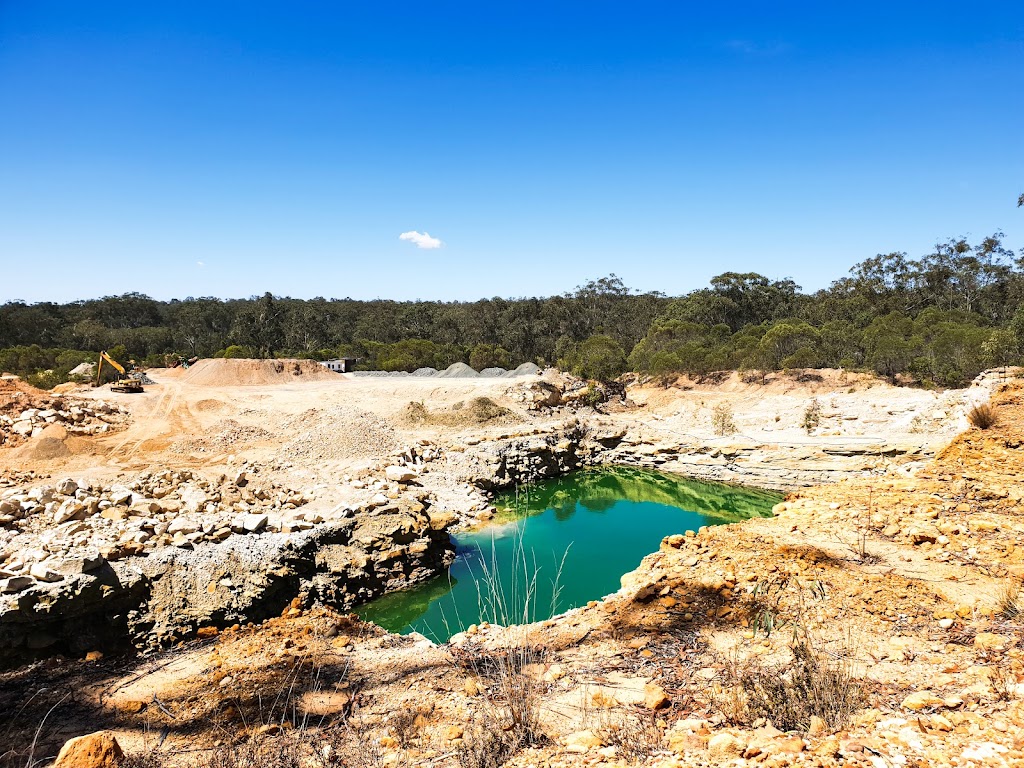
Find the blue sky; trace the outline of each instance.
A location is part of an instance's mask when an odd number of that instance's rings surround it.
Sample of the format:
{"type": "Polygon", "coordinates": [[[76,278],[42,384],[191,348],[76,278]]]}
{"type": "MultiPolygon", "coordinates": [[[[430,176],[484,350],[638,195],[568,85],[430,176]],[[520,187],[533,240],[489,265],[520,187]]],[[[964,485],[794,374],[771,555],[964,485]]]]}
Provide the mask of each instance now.
{"type": "Polygon", "coordinates": [[[161,297],[258,295],[448,299],[555,294],[614,271],[633,288],[680,294],[729,269],[792,278],[809,290],[824,286],[865,257],[898,249],[920,256],[941,238],[1005,231],[1008,245],[1024,248],[1024,211],[1015,205],[1024,188],[1024,10],[1019,2],[931,3],[461,2],[63,2],[0,0],[0,260],[5,265],[0,300],[69,300],[134,291],[161,297]],[[407,232],[429,233],[442,247],[422,249],[407,232]]]}

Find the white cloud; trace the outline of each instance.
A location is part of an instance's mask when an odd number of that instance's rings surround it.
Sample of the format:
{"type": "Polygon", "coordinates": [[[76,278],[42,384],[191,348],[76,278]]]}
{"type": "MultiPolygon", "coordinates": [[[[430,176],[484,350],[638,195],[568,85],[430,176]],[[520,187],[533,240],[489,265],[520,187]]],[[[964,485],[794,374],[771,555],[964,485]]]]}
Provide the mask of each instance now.
{"type": "Polygon", "coordinates": [[[202,268],[205,267],[205,263],[202,261],[197,261],[196,263],[198,267],[202,268]]]}
{"type": "Polygon", "coordinates": [[[399,235],[400,240],[411,242],[419,248],[424,249],[435,249],[440,248],[443,244],[440,239],[432,237],[426,232],[421,233],[417,231],[409,231],[399,235]]]}

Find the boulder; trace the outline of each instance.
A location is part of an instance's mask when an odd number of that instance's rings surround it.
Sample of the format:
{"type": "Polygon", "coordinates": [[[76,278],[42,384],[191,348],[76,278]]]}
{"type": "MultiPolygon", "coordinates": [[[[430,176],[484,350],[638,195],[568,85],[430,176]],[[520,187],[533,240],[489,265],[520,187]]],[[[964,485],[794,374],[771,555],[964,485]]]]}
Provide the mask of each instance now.
{"type": "Polygon", "coordinates": [[[242,526],[246,532],[253,533],[258,532],[268,525],[269,517],[265,514],[247,514],[242,517],[242,526]]]}
{"type": "Polygon", "coordinates": [[[409,467],[393,465],[385,468],[385,476],[390,481],[401,483],[407,483],[415,481],[418,476],[418,472],[409,467]]]}
{"type": "Polygon", "coordinates": [[[584,730],[567,735],[564,740],[566,751],[573,753],[582,754],[601,747],[603,743],[599,736],[589,730],[584,730]]]}
{"type": "Polygon", "coordinates": [[[46,583],[61,581],[63,576],[50,568],[45,563],[34,563],[29,570],[30,575],[39,581],[46,583]]]}
{"type": "Polygon", "coordinates": [[[0,594],[9,594],[22,591],[30,587],[35,583],[34,579],[28,576],[13,576],[9,578],[0,579],[0,594]]]}
{"type": "Polygon", "coordinates": [[[113,734],[108,731],[101,731],[72,739],[65,743],[58,756],[52,768],[116,768],[124,759],[124,754],[113,734]]]}
{"type": "Polygon", "coordinates": [[[655,683],[651,682],[646,684],[644,690],[644,704],[648,709],[655,710],[668,706],[670,702],[669,698],[663,688],[655,683]]]}
{"type": "Polygon", "coordinates": [[[199,488],[190,484],[187,484],[180,487],[178,493],[184,509],[191,512],[196,512],[202,510],[209,500],[206,493],[199,488]]]}

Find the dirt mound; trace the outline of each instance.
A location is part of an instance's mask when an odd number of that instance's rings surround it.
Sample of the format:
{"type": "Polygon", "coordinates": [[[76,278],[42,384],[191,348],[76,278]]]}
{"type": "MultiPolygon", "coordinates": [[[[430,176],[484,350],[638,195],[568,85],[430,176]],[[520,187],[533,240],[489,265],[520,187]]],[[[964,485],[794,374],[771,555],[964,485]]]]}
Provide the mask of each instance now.
{"type": "Polygon", "coordinates": [[[222,410],[227,407],[227,404],[222,401],[215,399],[203,399],[195,403],[196,410],[203,412],[210,412],[222,410]]]}
{"type": "Polygon", "coordinates": [[[180,377],[182,381],[201,386],[248,386],[271,385],[295,381],[344,380],[315,361],[307,360],[262,360],[240,359],[206,359],[198,362],[180,377]]]}
{"type": "Polygon", "coordinates": [[[88,452],[93,448],[88,440],[72,435],[61,425],[54,424],[47,427],[37,436],[16,450],[14,456],[19,460],[43,461],[64,458],[88,452]]]}
{"type": "Polygon", "coordinates": [[[2,377],[0,381],[0,412],[19,410],[30,407],[46,407],[51,399],[45,391],[35,388],[16,377],[2,377]]]}
{"type": "Polygon", "coordinates": [[[299,432],[298,436],[286,443],[276,455],[277,460],[290,462],[347,459],[393,453],[401,447],[392,424],[375,414],[356,408],[345,406],[337,406],[326,410],[312,409],[284,420],[280,427],[280,433],[299,432]]]}
{"type": "Polygon", "coordinates": [[[467,402],[460,401],[453,404],[448,411],[431,411],[421,402],[410,402],[403,410],[399,418],[405,424],[414,426],[427,424],[453,426],[478,425],[499,420],[507,423],[514,415],[511,411],[486,397],[476,397],[467,402]]]}

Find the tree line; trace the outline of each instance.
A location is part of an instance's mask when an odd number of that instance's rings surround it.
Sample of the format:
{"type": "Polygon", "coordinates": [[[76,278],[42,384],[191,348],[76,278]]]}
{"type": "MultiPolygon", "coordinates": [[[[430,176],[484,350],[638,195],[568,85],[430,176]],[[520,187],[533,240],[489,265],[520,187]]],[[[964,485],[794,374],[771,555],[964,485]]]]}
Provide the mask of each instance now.
{"type": "Polygon", "coordinates": [[[790,368],[842,367],[948,386],[961,384],[987,367],[1020,362],[1024,351],[1024,248],[1017,255],[997,232],[973,244],[963,237],[946,240],[918,259],[900,251],[868,258],[825,289],[807,294],[791,279],[774,280],[757,273],[724,273],[713,278],[708,286],[678,297],[629,289],[615,274],[590,281],[565,294],[543,298],[495,298],[461,302],[325,299],[301,300],[271,295],[231,300],[208,297],[161,301],[136,293],[61,304],[10,301],[0,306],[0,369],[26,375],[45,387],[66,379],[69,368],[105,349],[148,365],[163,365],[168,354],[186,357],[357,357],[363,369],[408,370],[466,362],[476,368],[513,366],[526,361],[557,365],[588,377],[610,379],[628,370],[664,376],[679,373],[704,374],[720,370],[769,371],[790,368]]]}

